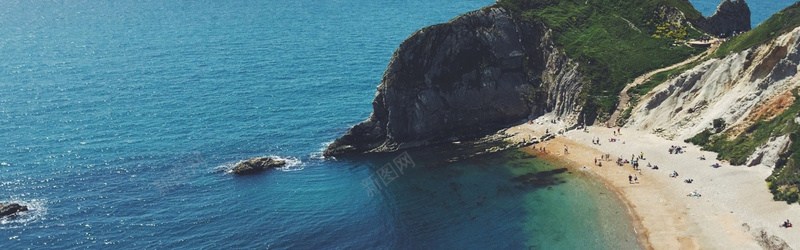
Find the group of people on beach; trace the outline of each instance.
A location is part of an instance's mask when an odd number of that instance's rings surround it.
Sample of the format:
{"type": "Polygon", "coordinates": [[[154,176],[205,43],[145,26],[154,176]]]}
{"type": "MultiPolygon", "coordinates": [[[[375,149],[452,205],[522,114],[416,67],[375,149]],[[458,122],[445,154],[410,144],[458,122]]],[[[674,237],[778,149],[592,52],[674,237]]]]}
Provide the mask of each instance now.
{"type": "Polygon", "coordinates": [[[629,181],[629,185],[630,184],[638,183],[638,175],[634,174],[633,176],[629,175],[628,177],[629,181]]]}
{"type": "Polygon", "coordinates": [[[680,154],[684,152],[681,146],[674,146],[671,146],[669,150],[668,150],[670,154],[680,154]]]}

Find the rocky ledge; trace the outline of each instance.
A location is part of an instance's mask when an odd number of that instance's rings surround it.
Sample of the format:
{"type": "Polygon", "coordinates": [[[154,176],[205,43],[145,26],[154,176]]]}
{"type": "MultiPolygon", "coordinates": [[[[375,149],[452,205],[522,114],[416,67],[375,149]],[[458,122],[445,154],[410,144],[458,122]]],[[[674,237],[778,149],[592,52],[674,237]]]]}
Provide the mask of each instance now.
{"type": "Polygon", "coordinates": [[[5,205],[1,203],[0,204],[0,218],[2,218],[8,216],[12,216],[20,212],[24,212],[28,210],[27,206],[22,206],[17,203],[12,203],[5,205]]]}
{"type": "Polygon", "coordinates": [[[255,174],[270,168],[277,168],[282,167],[287,163],[283,160],[276,160],[269,157],[258,157],[242,161],[236,164],[231,171],[233,174],[242,175],[255,174]]]}

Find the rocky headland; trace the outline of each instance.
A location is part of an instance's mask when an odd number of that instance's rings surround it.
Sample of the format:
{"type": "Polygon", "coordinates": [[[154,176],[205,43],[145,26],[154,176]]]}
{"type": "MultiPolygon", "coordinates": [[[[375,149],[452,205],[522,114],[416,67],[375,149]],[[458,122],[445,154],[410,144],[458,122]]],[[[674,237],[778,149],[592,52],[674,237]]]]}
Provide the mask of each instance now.
{"type": "Polygon", "coordinates": [[[367,120],[353,127],[343,136],[332,143],[324,152],[327,156],[371,152],[389,152],[404,148],[482,136],[513,124],[551,112],[560,116],[576,118],[580,109],[576,107],[583,83],[576,64],[553,44],[551,33],[542,24],[515,19],[508,10],[500,6],[491,6],[461,16],[448,23],[431,26],[416,32],[403,42],[394,54],[379,86],[373,103],[373,112],[367,120]]]}
{"type": "MultiPolygon", "coordinates": [[[[373,111],[368,119],[356,125],[327,147],[323,154],[327,156],[395,151],[400,149],[432,144],[472,139],[496,132],[500,129],[545,115],[573,127],[580,123],[592,124],[603,112],[586,106],[598,105],[587,101],[598,88],[593,81],[584,75],[588,72],[599,78],[598,73],[589,70],[596,59],[585,59],[583,64],[573,59],[557,42],[556,32],[540,19],[527,17],[517,6],[526,1],[501,1],[496,4],[460,16],[447,23],[426,27],[414,33],[400,45],[392,57],[372,103],[373,111]]],[[[733,1],[727,0],[720,4],[718,12],[707,18],[688,19],[678,8],[661,3],[648,12],[653,18],[679,26],[696,26],[712,33],[750,30],[750,12],[743,0],[733,1]]],[[[637,32],[643,31],[629,20],[624,20],[637,32]]]]}
{"type": "Polygon", "coordinates": [[[749,7],[744,0],[723,0],[720,4],[714,14],[708,17],[694,21],[694,24],[704,31],[714,36],[725,37],[729,37],[737,33],[748,31],[751,29],[751,15],[749,7]]]}

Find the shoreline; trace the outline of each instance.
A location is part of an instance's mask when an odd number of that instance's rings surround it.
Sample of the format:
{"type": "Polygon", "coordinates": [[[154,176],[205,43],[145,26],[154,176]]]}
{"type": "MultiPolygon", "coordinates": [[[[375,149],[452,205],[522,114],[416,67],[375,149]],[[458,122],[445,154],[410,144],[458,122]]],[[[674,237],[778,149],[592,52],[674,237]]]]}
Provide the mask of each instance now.
{"type": "Polygon", "coordinates": [[[633,228],[637,243],[642,249],[653,249],[653,248],[645,234],[646,230],[637,215],[633,210],[630,203],[619,189],[615,187],[605,179],[593,171],[589,171],[575,162],[566,158],[561,158],[548,154],[542,153],[529,147],[521,148],[522,151],[531,155],[535,155],[539,159],[554,165],[566,167],[571,170],[579,172],[584,175],[592,181],[601,183],[607,190],[612,192],[617,202],[626,209],[625,213],[629,223],[633,228]]]}
{"type": "MultiPolygon", "coordinates": [[[[771,168],[760,166],[749,167],[733,166],[723,162],[721,168],[712,168],[711,164],[716,163],[716,153],[701,150],[696,146],[686,143],[668,140],[645,132],[621,129],[622,134],[615,137],[611,128],[589,127],[587,132],[580,130],[572,130],[536,145],[536,150],[526,146],[523,151],[551,162],[588,173],[602,182],[609,190],[613,191],[628,209],[631,224],[643,249],[685,249],[718,248],[733,246],[745,249],[759,249],[764,235],[776,237],[790,245],[800,245],[800,237],[790,229],[781,228],[777,225],[785,219],[799,220],[800,208],[797,204],[789,205],[781,201],[773,201],[764,180],[771,172],[771,168]],[[625,159],[632,154],[637,156],[644,153],[644,160],[640,160],[639,172],[634,170],[630,163],[619,167],[615,162],[618,157],[625,159]],[[602,168],[595,165],[592,160],[602,154],[610,154],[612,161],[602,161],[602,168]],[[685,154],[669,154],[668,150],[671,145],[685,146],[685,154]],[[635,175],[639,181],[635,184],[628,183],[628,175],[635,175]],[[686,197],[688,193],[696,190],[702,197],[686,197]],[[659,167],[656,171],[646,166],[648,162],[659,167]],[[673,170],[680,174],[677,178],[668,177],[673,170]],[[592,144],[592,139],[600,137],[600,145],[592,144]],[[618,138],[617,142],[608,142],[611,137],[618,138]],[[540,151],[541,146],[547,148],[546,154],[540,151]],[[693,179],[693,183],[685,183],[684,179],[693,179]],[[707,160],[698,159],[702,154],[707,160]],[[563,152],[566,146],[569,153],[563,152]]],[[[523,124],[509,128],[506,133],[512,136],[510,141],[515,142],[543,135],[546,129],[557,131],[557,124],[523,124]]]]}

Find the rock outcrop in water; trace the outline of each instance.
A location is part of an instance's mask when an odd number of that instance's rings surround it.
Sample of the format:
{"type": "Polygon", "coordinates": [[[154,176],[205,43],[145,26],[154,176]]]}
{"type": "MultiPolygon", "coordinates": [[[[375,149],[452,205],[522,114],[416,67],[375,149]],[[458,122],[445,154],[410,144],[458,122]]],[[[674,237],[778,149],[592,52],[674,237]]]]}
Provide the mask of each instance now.
{"type": "Polygon", "coordinates": [[[743,32],[751,29],[751,15],[749,7],[744,0],[723,0],[718,6],[714,14],[706,18],[696,21],[695,25],[699,28],[712,35],[726,37],[730,36],[735,32],[743,32]]]}
{"type": "Polygon", "coordinates": [[[269,157],[258,157],[239,162],[235,165],[231,171],[234,174],[243,175],[259,173],[260,172],[270,168],[277,168],[282,167],[287,163],[283,160],[276,160],[269,157]]]}
{"type": "Polygon", "coordinates": [[[563,119],[575,121],[578,117],[576,104],[583,85],[582,76],[577,70],[578,66],[553,44],[550,31],[541,24],[517,20],[503,7],[495,5],[463,15],[447,23],[428,27],[416,32],[400,45],[391,59],[373,102],[373,112],[367,120],[353,127],[343,136],[332,143],[323,153],[328,156],[356,153],[375,152],[389,152],[404,148],[440,142],[460,140],[466,137],[479,136],[527,119],[551,112],[563,119]]]}
{"type": "Polygon", "coordinates": [[[14,215],[20,212],[24,212],[28,210],[27,206],[22,206],[17,203],[11,203],[7,205],[0,203],[0,218],[1,218],[14,215]]]}

